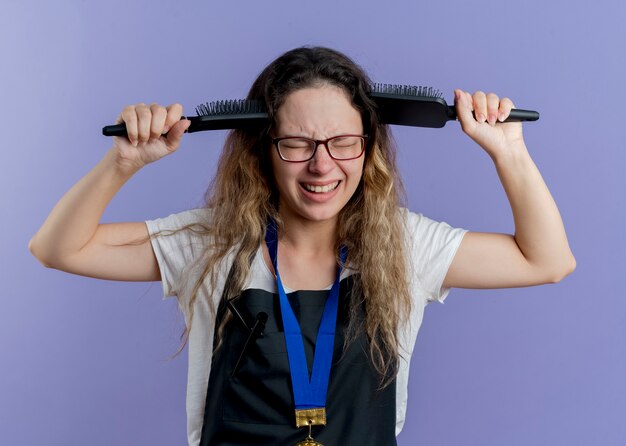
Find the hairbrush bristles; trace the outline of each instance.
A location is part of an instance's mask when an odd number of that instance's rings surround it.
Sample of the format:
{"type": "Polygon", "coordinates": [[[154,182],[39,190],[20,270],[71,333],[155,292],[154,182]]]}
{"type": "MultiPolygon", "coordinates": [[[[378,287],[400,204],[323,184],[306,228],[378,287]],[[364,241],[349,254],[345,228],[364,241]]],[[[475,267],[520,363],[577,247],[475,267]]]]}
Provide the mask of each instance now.
{"type": "Polygon", "coordinates": [[[389,84],[379,83],[374,83],[371,90],[376,93],[412,96],[436,98],[441,98],[443,95],[440,90],[429,87],[406,85],[389,84]]]}
{"type": "MultiPolygon", "coordinates": [[[[441,128],[448,121],[457,119],[455,106],[447,105],[440,90],[430,87],[377,83],[373,83],[369,95],[376,104],[381,123],[388,124],[433,128],[441,128]]],[[[234,129],[261,127],[268,125],[270,118],[265,108],[264,100],[223,100],[204,103],[196,107],[197,117],[182,117],[191,121],[186,133],[209,130],[234,129]]],[[[513,109],[505,122],[522,121],[536,121],[539,117],[539,113],[532,110],[513,109]]],[[[127,136],[126,125],[122,123],[103,127],[104,136],[127,136]]]]}
{"type": "Polygon", "coordinates": [[[195,110],[198,116],[228,115],[232,114],[251,113],[261,113],[265,112],[265,108],[261,101],[255,100],[221,100],[219,101],[214,101],[198,105],[195,110]]]}

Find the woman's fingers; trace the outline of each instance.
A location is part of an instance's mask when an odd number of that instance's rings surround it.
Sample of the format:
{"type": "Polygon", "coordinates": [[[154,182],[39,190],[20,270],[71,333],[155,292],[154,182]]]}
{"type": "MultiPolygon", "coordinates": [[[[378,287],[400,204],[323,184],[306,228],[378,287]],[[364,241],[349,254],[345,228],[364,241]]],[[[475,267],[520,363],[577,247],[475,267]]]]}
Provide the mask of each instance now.
{"type": "Polygon", "coordinates": [[[167,115],[167,111],[166,108],[155,103],[150,105],[150,109],[152,116],[150,127],[150,139],[156,139],[160,138],[163,132],[164,127],[167,115]]]}
{"type": "Polygon", "coordinates": [[[464,131],[469,132],[473,131],[473,128],[478,124],[472,115],[472,111],[473,103],[471,95],[468,93],[458,89],[455,92],[455,104],[458,118],[464,131]]]}
{"type": "Polygon", "coordinates": [[[499,102],[499,97],[493,93],[488,93],[486,96],[487,116],[487,120],[492,127],[496,122],[498,118],[499,102]]]}
{"type": "Polygon", "coordinates": [[[182,120],[179,119],[172,127],[167,134],[167,144],[171,150],[177,148],[184,133],[192,122],[186,119],[182,120]]]}
{"type": "Polygon", "coordinates": [[[116,123],[125,123],[127,131],[127,136],[130,143],[136,146],[138,139],[138,122],[135,106],[130,105],[125,107],[119,117],[117,118],[116,123]]]}
{"type": "Polygon", "coordinates": [[[473,95],[468,92],[462,92],[469,103],[471,104],[470,107],[474,112],[475,119],[477,123],[481,123],[488,122],[492,127],[499,121],[501,122],[507,119],[514,106],[512,102],[509,98],[504,98],[500,99],[495,93],[485,93],[481,91],[476,91],[473,95]]]}
{"type": "Polygon", "coordinates": [[[477,91],[471,96],[471,100],[473,103],[474,114],[475,118],[478,123],[483,123],[487,118],[487,99],[485,93],[481,91],[477,91]]]}
{"type": "Polygon", "coordinates": [[[500,100],[500,106],[499,110],[498,119],[501,122],[505,121],[508,117],[512,109],[515,108],[513,103],[509,98],[505,97],[500,100]]]}
{"type": "Polygon", "coordinates": [[[512,101],[506,97],[501,99],[494,93],[485,94],[479,90],[472,95],[460,89],[455,89],[455,105],[457,116],[463,130],[470,138],[484,149],[494,160],[507,151],[510,144],[517,145],[523,142],[521,122],[504,123],[514,106],[512,101]],[[474,109],[474,115],[471,114],[474,109]]]}
{"type": "Polygon", "coordinates": [[[118,124],[125,123],[128,139],[115,137],[114,141],[119,162],[124,168],[135,170],[160,159],[176,151],[180,144],[183,134],[192,123],[188,119],[181,120],[182,108],[179,104],[174,104],[167,107],[154,103],[147,105],[142,103],[125,107],[117,120],[118,124]]]}
{"type": "Polygon", "coordinates": [[[165,128],[163,129],[163,133],[167,133],[172,127],[175,124],[181,119],[183,113],[183,109],[182,104],[176,103],[170,105],[166,108],[167,112],[167,116],[165,120],[165,128]]]}
{"type": "Polygon", "coordinates": [[[150,133],[152,118],[152,113],[149,107],[143,103],[136,105],[135,109],[137,114],[138,124],[138,143],[145,143],[149,141],[150,137],[150,133]]]}
{"type": "Polygon", "coordinates": [[[152,139],[157,139],[170,130],[171,127],[179,121],[182,115],[183,109],[180,104],[173,104],[167,107],[154,103],[147,105],[143,103],[134,105],[130,105],[124,108],[117,120],[117,123],[125,122],[129,141],[135,146],[139,143],[145,143],[152,139]]]}

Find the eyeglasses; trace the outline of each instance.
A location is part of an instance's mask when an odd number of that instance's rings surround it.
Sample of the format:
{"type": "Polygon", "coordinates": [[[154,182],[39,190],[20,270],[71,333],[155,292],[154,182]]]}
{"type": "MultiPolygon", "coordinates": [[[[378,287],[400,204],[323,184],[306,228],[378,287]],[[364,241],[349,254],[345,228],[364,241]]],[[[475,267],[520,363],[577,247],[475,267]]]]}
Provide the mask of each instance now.
{"type": "Polygon", "coordinates": [[[324,144],[331,158],[338,160],[349,160],[359,158],[364,152],[368,135],[340,135],[324,140],[318,140],[302,137],[294,137],[270,138],[272,143],[276,146],[281,159],[288,162],[303,162],[308,161],[314,157],[317,149],[320,144],[324,144]]]}

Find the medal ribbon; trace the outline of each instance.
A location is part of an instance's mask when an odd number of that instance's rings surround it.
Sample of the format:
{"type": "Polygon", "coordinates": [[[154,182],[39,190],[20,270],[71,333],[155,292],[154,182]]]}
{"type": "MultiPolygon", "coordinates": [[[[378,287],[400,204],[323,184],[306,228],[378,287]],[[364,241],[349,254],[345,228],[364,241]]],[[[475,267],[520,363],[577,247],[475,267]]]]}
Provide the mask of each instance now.
{"type": "Polygon", "coordinates": [[[342,246],[339,253],[341,261],[336,277],[326,301],[315,344],[314,358],[311,376],[309,376],[302,335],[299,324],[288,300],[278,271],[277,262],[278,240],[276,221],[270,220],[266,232],[265,239],[276,276],[282,318],[289,362],[294,400],[296,409],[325,408],[329,378],[334,347],[334,341],[338,306],[340,277],[342,269],[341,264],[345,263],[347,255],[346,249],[342,246]]]}

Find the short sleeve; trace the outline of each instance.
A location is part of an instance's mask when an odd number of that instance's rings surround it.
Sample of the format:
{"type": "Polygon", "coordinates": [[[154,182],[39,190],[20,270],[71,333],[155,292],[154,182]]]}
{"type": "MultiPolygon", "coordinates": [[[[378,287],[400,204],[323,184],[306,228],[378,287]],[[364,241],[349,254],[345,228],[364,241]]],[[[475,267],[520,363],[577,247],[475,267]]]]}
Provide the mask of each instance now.
{"type": "Polygon", "coordinates": [[[149,234],[152,235],[160,231],[164,231],[162,235],[157,236],[150,241],[160,270],[164,298],[178,295],[180,279],[184,269],[201,256],[206,245],[206,238],[190,229],[183,230],[169,236],[170,231],[179,229],[188,225],[200,223],[206,226],[210,221],[210,210],[206,208],[198,208],[185,211],[160,218],[145,221],[149,234]]]}
{"type": "Polygon", "coordinates": [[[468,230],[463,228],[453,227],[443,221],[435,221],[421,214],[406,211],[409,240],[408,246],[410,247],[414,273],[416,273],[420,286],[426,294],[428,303],[435,301],[443,303],[451,289],[442,287],[443,282],[454,257],[460,245],[464,235],[468,230]]]}

